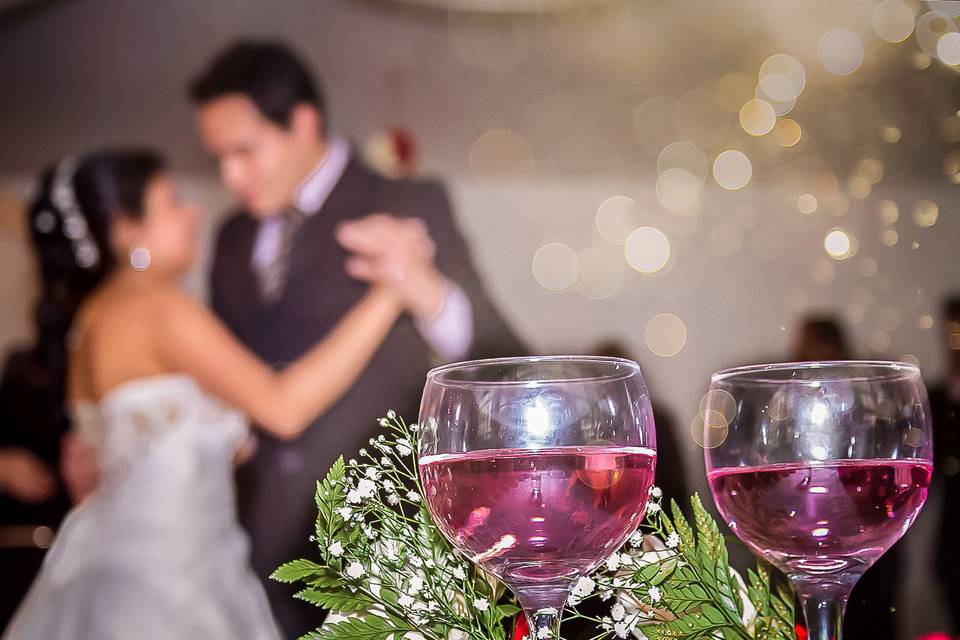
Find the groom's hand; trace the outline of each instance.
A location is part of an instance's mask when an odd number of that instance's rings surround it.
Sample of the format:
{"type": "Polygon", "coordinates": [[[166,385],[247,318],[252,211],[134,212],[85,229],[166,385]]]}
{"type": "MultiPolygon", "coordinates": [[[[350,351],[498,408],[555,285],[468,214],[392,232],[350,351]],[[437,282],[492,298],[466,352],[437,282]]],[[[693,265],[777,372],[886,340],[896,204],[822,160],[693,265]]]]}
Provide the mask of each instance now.
{"type": "Polygon", "coordinates": [[[395,289],[410,312],[419,319],[432,320],[442,311],[448,283],[434,265],[435,246],[424,223],[417,218],[401,218],[385,213],[374,213],[366,217],[341,223],[336,232],[337,241],[352,254],[346,262],[345,269],[350,276],[363,281],[385,284],[395,289]]]}

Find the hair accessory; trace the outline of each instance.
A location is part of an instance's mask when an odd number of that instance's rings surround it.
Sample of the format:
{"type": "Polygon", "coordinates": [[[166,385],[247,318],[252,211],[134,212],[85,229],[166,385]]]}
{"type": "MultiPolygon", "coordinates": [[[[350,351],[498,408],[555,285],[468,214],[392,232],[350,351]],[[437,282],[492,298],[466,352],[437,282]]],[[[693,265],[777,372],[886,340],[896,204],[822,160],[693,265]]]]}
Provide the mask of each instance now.
{"type": "MultiPolygon", "coordinates": [[[[87,269],[96,266],[100,260],[100,253],[91,235],[86,221],[81,212],[73,186],[73,180],[78,164],[74,156],[66,156],[55,167],[50,197],[61,217],[63,233],[71,242],[76,263],[82,268],[87,269]]],[[[45,218],[46,211],[41,211],[35,223],[39,231],[45,233],[52,229],[49,218],[45,218]]]]}

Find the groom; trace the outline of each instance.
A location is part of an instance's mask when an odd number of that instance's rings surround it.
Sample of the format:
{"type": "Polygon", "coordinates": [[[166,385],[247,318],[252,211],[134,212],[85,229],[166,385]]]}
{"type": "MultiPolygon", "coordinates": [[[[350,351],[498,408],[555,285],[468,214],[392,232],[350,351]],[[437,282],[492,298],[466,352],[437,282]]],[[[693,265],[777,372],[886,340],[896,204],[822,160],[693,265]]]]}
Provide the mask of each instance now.
{"type": "MultiPolygon", "coordinates": [[[[323,96],[304,65],[283,45],[266,42],[240,42],[223,51],[193,82],[189,91],[198,111],[200,133],[207,148],[216,156],[224,183],[243,205],[219,230],[212,270],[212,307],[240,339],[259,356],[281,368],[321,339],[362,295],[369,281],[389,279],[402,291],[414,313],[399,320],[356,385],[295,442],[289,444],[261,436],[254,458],[241,470],[238,485],[241,516],[251,536],[253,565],[263,579],[283,562],[312,554],[308,540],[314,518],[313,487],[338,455],[353,456],[376,431],[376,419],[390,408],[413,420],[431,357],[446,360],[521,353],[523,349],[487,296],[470,259],[468,247],[454,223],[446,193],[439,183],[382,179],[361,164],[345,141],[331,134],[323,96]],[[407,248],[401,216],[421,219],[437,245],[435,259],[424,259],[407,248]]],[[[287,637],[318,626],[318,611],[292,598],[290,590],[268,580],[265,584],[274,612],[287,637]]]]}

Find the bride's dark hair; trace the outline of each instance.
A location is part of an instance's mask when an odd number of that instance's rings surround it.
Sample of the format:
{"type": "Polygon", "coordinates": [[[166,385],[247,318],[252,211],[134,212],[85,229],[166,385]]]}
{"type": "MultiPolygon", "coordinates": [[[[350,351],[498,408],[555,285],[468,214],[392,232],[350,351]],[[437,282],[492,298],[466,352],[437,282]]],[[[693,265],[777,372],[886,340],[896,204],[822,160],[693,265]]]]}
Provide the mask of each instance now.
{"type": "Polygon", "coordinates": [[[99,285],[118,262],[126,260],[126,256],[114,256],[110,239],[111,220],[117,216],[140,220],[144,213],[144,196],[148,183],[166,168],[161,154],[148,150],[112,150],[93,153],[77,158],[67,157],[45,171],[41,178],[39,190],[28,210],[29,229],[38,264],[40,292],[34,311],[36,338],[32,359],[62,398],[65,380],[67,336],[77,310],[86,297],[99,285]]]}

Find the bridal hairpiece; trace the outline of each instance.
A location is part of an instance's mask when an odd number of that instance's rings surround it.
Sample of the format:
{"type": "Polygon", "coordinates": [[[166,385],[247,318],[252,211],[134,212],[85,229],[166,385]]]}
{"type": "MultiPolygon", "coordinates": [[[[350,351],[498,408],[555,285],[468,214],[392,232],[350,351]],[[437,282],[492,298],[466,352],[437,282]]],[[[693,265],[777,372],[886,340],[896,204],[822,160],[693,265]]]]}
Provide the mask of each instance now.
{"type": "MultiPolygon", "coordinates": [[[[86,221],[82,214],[73,186],[73,180],[78,164],[77,159],[72,156],[66,156],[55,166],[51,190],[50,198],[61,218],[63,233],[71,242],[75,261],[80,268],[88,269],[97,265],[100,260],[100,253],[92,237],[86,221]]],[[[51,233],[55,226],[54,214],[45,208],[38,215],[35,222],[37,229],[42,233],[51,233]]]]}

